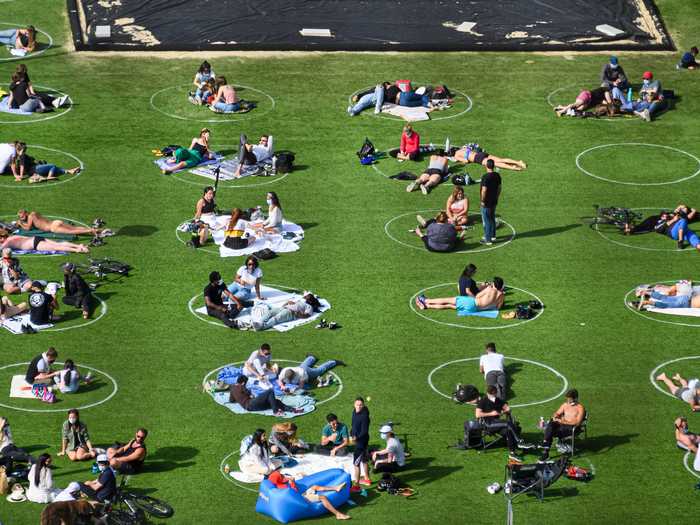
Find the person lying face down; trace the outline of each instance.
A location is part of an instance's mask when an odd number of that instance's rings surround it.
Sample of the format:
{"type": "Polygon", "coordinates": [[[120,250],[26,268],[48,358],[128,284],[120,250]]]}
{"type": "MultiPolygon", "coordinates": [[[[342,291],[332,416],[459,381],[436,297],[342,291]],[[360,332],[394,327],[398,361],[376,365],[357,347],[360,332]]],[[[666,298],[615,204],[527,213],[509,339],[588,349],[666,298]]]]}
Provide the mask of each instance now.
{"type": "Polygon", "coordinates": [[[416,306],[420,309],[453,309],[462,312],[468,313],[485,310],[498,309],[502,308],[504,300],[504,282],[502,278],[495,276],[493,282],[487,283],[485,287],[479,291],[475,297],[467,295],[463,296],[429,299],[423,295],[419,295],[416,299],[416,306]]]}

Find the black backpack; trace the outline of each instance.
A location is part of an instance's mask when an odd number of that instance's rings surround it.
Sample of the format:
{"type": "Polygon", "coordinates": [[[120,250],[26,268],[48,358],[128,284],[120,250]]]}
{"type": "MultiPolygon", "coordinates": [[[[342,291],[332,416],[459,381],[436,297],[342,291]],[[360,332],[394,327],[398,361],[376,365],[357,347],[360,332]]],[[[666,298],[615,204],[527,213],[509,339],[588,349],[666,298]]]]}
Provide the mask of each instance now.
{"type": "Polygon", "coordinates": [[[276,168],[277,172],[282,173],[288,173],[292,171],[295,158],[294,154],[287,151],[277,153],[276,168]]]}
{"type": "Polygon", "coordinates": [[[459,384],[453,394],[452,398],[455,402],[460,403],[467,403],[475,400],[479,397],[479,393],[476,387],[472,385],[465,385],[459,384]]]}
{"type": "Polygon", "coordinates": [[[385,491],[390,494],[395,494],[401,487],[401,481],[397,477],[390,473],[384,473],[381,480],[377,484],[377,490],[381,492],[385,491]]]}
{"type": "Polygon", "coordinates": [[[372,156],[376,151],[374,146],[371,141],[366,137],[365,140],[359,151],[357,153],[358,157],[361,159],[372,156]]]}

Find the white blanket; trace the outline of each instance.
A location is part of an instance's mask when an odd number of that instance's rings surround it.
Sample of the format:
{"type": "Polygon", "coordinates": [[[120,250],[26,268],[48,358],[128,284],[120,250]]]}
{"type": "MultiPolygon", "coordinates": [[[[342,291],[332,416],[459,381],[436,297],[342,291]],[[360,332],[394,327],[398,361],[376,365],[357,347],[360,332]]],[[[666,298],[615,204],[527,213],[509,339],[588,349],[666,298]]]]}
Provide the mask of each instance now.
{"type": "Polygon", "coordinates": [[[700,447],[698,447],[694,461],[693,466],[694,470],[700,472],[700,447]]]}
{"type": "MultiPolygon", "coordinates": [[[[282,234],[274,234],[266,233],[258,238],[259,234],[251,226],[250,222],[246,228],[246,233],[251,236],[256,236],[256,240],[243,249],[237,250],[228,248],[223,245],[225,238],[225,231],[230,219],[230,215],[222,215],[206,214],[201,216],[201,220],[210,226],[212,233],[212,238],[219,247],[221,257],[232,257],[249,255],[266,248],[278,253],[288,253],[300,250],[299,243],[304,237],[304,231],[302,227],[289,221],[282,220],[282,234]],[[283,238],[283,232],[295,236],[289,239],[283,238]]],[[[184,223],[177,228],[181,231],[186,231],[185,225],[188,223],[184,223]]]]}
{"type": "Polygon", "coordinates": [[[430,120],[428,108],[420,106],[418,107],[409,107],[386,103],[382,107],[381,112],[400,117],[409,122],[413,122],[430,120]]]}
{"type": "MultiPolygon", "coordinates": [[[[263,301],[272,307],[281,306],[288,301],[302,299],[302,295],[284,291],[266,286],[261,285],[261,293],[265,300],[263,301]]],[[[302,325],[315,321],[323,313],[331,308],[330,304],[327,300],[319,298],[321,305],[321,311],[315,313],[308,318],[298,319],[285,323],[276,325],[272,328],[279,332],[285,332],[302,325]]],[[[242,310],[240,314],[236,317],[237,320],[247,324],[251,321],[250,315],[252,308],[249,307],[242,310]]],[[[195,309],[195,312],[206,316],[206,306],[195,309]]]]}
{"type": "Polygon", "coordinates": [[[30,322],[29,317],[29,313],[24,313],[5,320],[4,322],[0,322],[0,326],[5,328],[14,334],[22,334],[21,327],[24,324],[28,324],[32,326],[35,330],[41,330],[53,327],[53,324],[39,325],[34,324],[30,322]]]}
{"type": "Polygon", "coordinates": [[[685,316],[700,317],[700,308],[665,308],[647,307],[646,310],[650,312],[663,314],[685,316]]]}
{"type": "MultiPolygon", "coordinates": [[[[342,457],[334,457],[311,453],[306,454],[299,454],[293,458],[298,463],[291,468],[283,467],[281,471],[284,475],[296,478],[305,477],[315,473],[330,469],[338,468],[342,469],[353,477],[354,475],[352,453],[342,457]]],[[[228,474],[238,481],[244,483],[259,483],[264,479],[262,475],[249,473],[238,471],[232,471],[228,474]]]]}
{"type": "Polygon", "coordinates": [[[25,380],[25,375],[15,375],[12,377],[9,397],[14,398],[25,398],[34,399],[35,397],[32,392],[32,388],[25,389],[28,385],[25,380]]]}

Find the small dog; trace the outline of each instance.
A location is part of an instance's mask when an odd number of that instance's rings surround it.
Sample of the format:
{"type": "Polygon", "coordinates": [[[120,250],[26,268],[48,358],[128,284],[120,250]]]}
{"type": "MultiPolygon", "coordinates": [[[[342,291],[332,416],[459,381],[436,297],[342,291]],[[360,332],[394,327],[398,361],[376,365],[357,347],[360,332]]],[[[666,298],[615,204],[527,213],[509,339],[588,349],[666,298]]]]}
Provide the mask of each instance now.
{"type": "Polygon", "coordinates": [[[87,500],[78,500],[74,501],[53,502],[45,507],[41,514],[40,525],[74,525],[91,523],[92,524],[106,524],[106,517],[100,517],[101,513],[97,510],[96,506],[101,505],[87,500]]]}

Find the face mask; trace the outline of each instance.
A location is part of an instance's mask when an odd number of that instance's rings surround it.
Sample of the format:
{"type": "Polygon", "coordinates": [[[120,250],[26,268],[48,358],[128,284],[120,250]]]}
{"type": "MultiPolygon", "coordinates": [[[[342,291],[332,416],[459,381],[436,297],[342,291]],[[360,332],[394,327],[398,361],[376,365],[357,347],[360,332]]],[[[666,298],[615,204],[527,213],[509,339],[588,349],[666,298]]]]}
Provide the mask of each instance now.
{"type": "Polygon", "coordinates": [[[618,68],[618,64],[611,64],[611,68],[613,69],[617,69],[618,68]]]}
{"type": "Polygon", "coordinates": [[[487,394],[488,399],[493,402],[495,402],[496,398],[496,397],[489,394],[488,396],[487,394]]]}
{"type": "Polygon", "coordinates": [[[643,81],[643,85],[646,86],[648,86],[650,82],[648,79],[644,79],[643,81]]]}
{"type": "Polygon", "coordinates": [[[272,204],[272,200],[271,199],[267,199],[266,202],[269,206],[270,205],[272,204]]]}
{"type": "Polygon", "coordinates": [[[222,279],[220,280],[219,280],[217,284],[222,285],[224,284],[224,280],[222,279]]]}
{"type": "Polygon", "coordinates": [[[105,471],[107,467],[106,465],[98,464],[98,468],[100,472],[104,472],[105,471]]]}
{"type": "Polygon", "coordinates": [[[77,418],[69,418],[69,423],[71,424],[75,424],[77,422],[77,418]]]}

